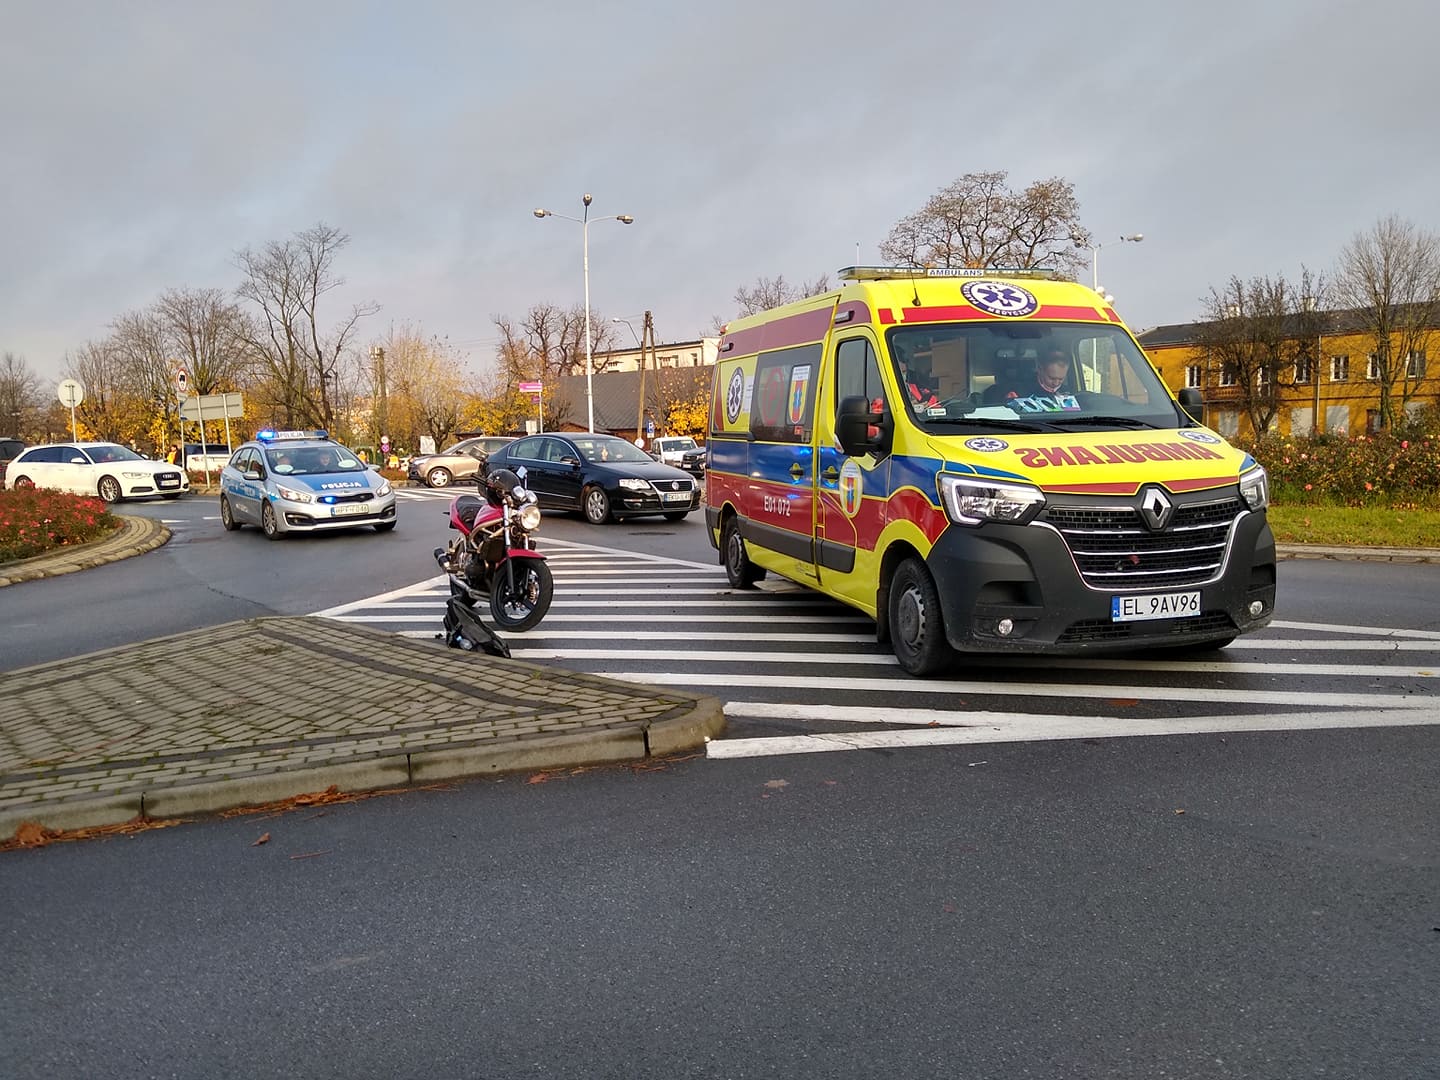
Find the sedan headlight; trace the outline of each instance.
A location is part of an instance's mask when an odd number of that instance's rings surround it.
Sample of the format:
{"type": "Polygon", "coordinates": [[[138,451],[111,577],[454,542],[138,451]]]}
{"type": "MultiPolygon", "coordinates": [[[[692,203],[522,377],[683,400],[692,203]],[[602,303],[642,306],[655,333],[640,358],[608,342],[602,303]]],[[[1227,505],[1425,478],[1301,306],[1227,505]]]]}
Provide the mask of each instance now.
{"type": "Polygon", "coordinates": [[[940,481],[941,493],[947,514],[956,524],[977,525],[992,521],[1012,523],[1025,523],[1034,517],[1045,504],[1044,495],[1036,488],[1026,485],[997,483],[953,476],[941,476],[940,481]]]}
{"type": "Polygon", "coordinates": [[[277,484],[276,489],[277,494],[282,498],[288,501],[303,503],[310,503],[315,499],[312,493],[289,488],[285,486],[277,484]]]}
{"type": "Polygon", "coordinates": [[[127,479],[141,479],[148,478],[153,474],[146,472],[122,471],[122,476],[127,479]]]}
{"type": "Polygon", "coordinates": [[[540,525],[542,516],[540,509],[535,503],[531,502],[520,508],[517,515],[520,526],[527,532],[534,531],[540,525]]]}
{"type": "Polygon", "coordinates": [[[1240,492],[1248,507],[1252,510],[1259,510],[1268,506],[1268,479],[1266,471],[1263,467],[1257,467],[1241,475],[1239,482],[1240,492]]]}
{"type": "Polygon", "coordinates": [[[645,480],[636,478],[623,478],[618,481],[620,487],[629,490],[644,492],[650,490],[651,486],[649,482],[645,480]]]}

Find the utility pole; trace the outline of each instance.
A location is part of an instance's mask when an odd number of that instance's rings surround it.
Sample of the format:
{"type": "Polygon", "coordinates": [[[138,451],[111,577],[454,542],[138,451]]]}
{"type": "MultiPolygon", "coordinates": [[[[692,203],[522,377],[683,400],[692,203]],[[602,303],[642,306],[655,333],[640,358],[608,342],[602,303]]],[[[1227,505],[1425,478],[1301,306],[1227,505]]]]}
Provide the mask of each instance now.
{"type": "Polygon", "coordinates": [[[388,434],[388,406],[384,346],[372,346],[371,353],[376,385],[375,413],[377,445],[381,436],[388,434]]]}
{"type": "Polygon", "coordinates": [[[653,349],[653,321],[651,311],[645,310],[640,346],[639,367],[640,374],[638,412],[636,434],[637,438],[643,438],[645,431],[644,421],[645,417],[646,389],[646,342],[650,343],[653,349]]]}

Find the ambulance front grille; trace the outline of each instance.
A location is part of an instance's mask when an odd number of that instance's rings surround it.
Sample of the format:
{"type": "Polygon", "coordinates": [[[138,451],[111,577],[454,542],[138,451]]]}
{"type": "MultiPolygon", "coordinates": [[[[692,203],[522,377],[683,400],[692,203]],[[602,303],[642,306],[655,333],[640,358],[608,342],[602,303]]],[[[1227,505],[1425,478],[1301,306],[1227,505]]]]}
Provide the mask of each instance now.
{"type": "Polygon", "coordinates": [[[1223,564],[1231,528],[1245,506],[1237,496],[1219,500],[1177,504],[1172,521],[1163,531],[1155,532],[1146,528],[1137,509],[1112,506],[1061,505],[1048,507],[1041,518],[1058,530],[1066,543],[1084,582],[1101,590],[1138,591],[1162,590],[1197,585],[1216,578],[1223,564]]]}

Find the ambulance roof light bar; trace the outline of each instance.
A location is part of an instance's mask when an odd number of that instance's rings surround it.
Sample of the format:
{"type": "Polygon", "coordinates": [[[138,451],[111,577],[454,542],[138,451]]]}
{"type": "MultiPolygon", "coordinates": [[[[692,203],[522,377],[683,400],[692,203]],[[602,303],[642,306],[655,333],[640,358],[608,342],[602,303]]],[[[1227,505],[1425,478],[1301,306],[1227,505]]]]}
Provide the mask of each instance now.
{"type": "Polygon", "coordinates": [[[856,280],[898,280],[907,281],[923,278],[983,278],[992,277],[1060,280],[1060,275],[1055,269],[1040,267],[1018,268],[987,267],[983,268],[966,268],[855,266],[848,266],[839,270],[836,275],[841,281],[856,280]]]}

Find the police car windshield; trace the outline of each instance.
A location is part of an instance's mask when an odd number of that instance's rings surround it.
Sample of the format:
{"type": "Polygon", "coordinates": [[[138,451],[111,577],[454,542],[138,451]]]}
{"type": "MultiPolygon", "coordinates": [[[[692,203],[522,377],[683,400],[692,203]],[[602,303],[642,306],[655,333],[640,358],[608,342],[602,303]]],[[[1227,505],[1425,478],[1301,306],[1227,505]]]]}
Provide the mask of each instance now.
{"type": "Polygon", "coordinates": [[[266,448],[266,459],[271,471],[280,475],[316,475],[367,471],[367,466],[345,448],[333,445],[318,446],[282,446],[266,448]]]}
{"type": "Polygon", "coordinates": [[[905,410],[920,427],[953,433],[959,420],[985,421],[987,425],[1081,424],[1093,428],[1173,427],[1184,421],[1154,368],[1126,331],[1106,324],[1024,321],[894,327],[886,334],[905,410]]]}

